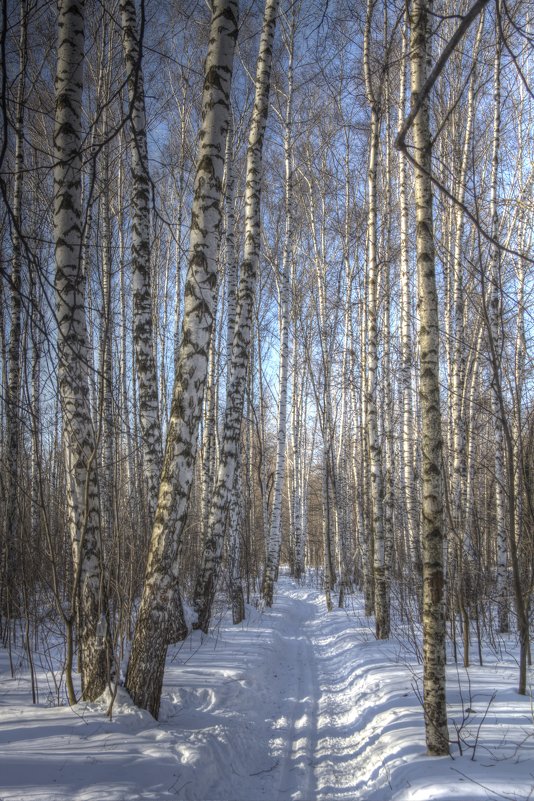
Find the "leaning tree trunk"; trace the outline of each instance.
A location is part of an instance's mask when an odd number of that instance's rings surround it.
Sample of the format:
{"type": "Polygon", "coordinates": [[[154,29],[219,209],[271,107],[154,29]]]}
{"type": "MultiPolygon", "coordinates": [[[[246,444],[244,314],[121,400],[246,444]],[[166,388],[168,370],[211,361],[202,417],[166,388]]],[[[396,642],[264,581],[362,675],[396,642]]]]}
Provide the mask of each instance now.
{"type": "MultiPolygon", "coordinates": [[[[467,535],[469,529],[466,516],[467,502],[467,460],[466,395],[466,341],[464,319],[464,266],[462,262],[464,226],[464,215],[461,206],[457,206],[455,212],[455,231],[452,267],[453,295],[453,307],[454,355],[452,362],[452,408],[453,412],[452,431],[453,465],[452,488],[452,518],[456,544],[459,549],[458,559],[459,581],[459,597],[461,608],[467,610],[472,600],[472,583],[474,575],[474,556],[471,543],[467,535]]],[[[458,182],[456,193],[459,203],[463,204],[465,195],[469,157],[471,153],[477,71],[476,69],[478,52],[484,26],[484,12],[480,19],[473,52],[473,67],[469,86],[464,137],[458,182]]],[[[464,634],[464,664],[468,663],[469,636],[467,630],[464,634]]]]}
{"type": "Polygon", "coordinates": [[[153,524],[157,503],[162,460],[162,440],[159,410],[157,375],[154,351],[152,316],[152,298],[150,264],[150,181],[149,175],[143,74],[141,61],[142,55],[137,25],[134,0],[121,0],[120,5],[124,55],[127,71],[128,98],[130,103],[132,198],[132,234],[133,308],[133,336],[139,393],[139,409],[143,460],[148,492],[149,523],[153,524]]]}
{"type": "Polygon", "coordinates": [[[108,672],[105,631],[107,608],[102,571],[99,491],[97,477],[96,440],[89,403],[88,346],[85,306],[85,277],[82,270],[81,247],[82,234],[81,201],[81,108],[84,48],[84,0],[59,0],[59,28],[56,82],[56,103],[54,137],[54,233],[56,270],[55,283],[58,330],[58,369],[68,476],[68,501],[69,523],[75,567],[74,571],[78,602],[79,637],[81,656],[83,697],[92,701],[105,689],[108,672]]]}
{"type": "MultiPolygon", "coordinates": [[[[423,620],[424,706],[427,749],[430,755],[446,755],[449,751],[446,705],[445,674],[445,636],[443,554],[442,441],[439,381],[439,324],[438,301],[436,286],[431,177],[431,138],[429,120],[429,103],[426,97],[414,119],[413,130],[415,155],[416,255],[417,260],[420,361],[420,393],[422,424],[422,496],[423,594],[423,620]]],[[[429,17],[432,3],[428,0],[414,0],[410,10],[411,34],[411,75],[412,109],[424,85],[430,60],[429,17]]]]}
{"type": "Polygon", "coordinates": [[[213,0],[209,46],[206,62],[202,105],[203,115],[194,188],[188,271],[186,279],[182,339],[175,380],[161,481],[142,598],[125,684],[134,702],[158,717],[167,645],[184,635],[175,614],[178,592],[177,556],[187,518],[187,509],[193,474],[202,401],[206,381],[216,295],[218,236],[221,217],[222,183],[226,137],[230,110],[230,92],[234,52],[237,35],[237,0],[213,0]]]}
{"type": "Polygon", "coordinates": [[[244,255],[240,273],[237,318],[232,350],[232,360],[223,429],[219,468],[211,504],[208,534],[204,547],[202,562],[194,593],[194,604],[197,615],[195,627],[207,632],[209,626],[218,570],[222,554],[228,509],[234,484],[234,479],[240,444],[242,417],[251,339],[253,309],[259,268],[260,236],[260,200],[262,169],[262,150],[268,112],[273,41],[279,0],[266,0],[257,66],[255,99],[248,144],[246,178],[244,255]]]}

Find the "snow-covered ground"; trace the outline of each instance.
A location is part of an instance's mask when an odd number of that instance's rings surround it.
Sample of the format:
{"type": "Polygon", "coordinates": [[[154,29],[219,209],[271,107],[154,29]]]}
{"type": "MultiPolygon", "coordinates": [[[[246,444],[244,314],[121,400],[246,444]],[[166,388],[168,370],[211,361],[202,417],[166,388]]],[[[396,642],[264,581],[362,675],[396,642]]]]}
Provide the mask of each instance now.
{"type": "Polygon", "coordinates": [[[11,679],[6,651],[0,651],[0,801],[135,801],[139,799],[189,799],[193,801],[312,801],[316,799],[381,801],[523,799],[534,797],[534,725],[531,699],[516,695],[517,669],[511,639],[498,656],[487,649],[484,668],[447,667],[450,737],[461,737],[463,755],[454,744],[451,758],[430,758],[425,755],[423,716],[419,697],[421,670],[408,639],[377,642],[356,598],[351,609],[325,612],[323,594],[307,585],[301,587],[283,574],[272,610],[248,609],[245,624],[235,627],[225,617],[208,638],[197,632],[169,652],[160,721],[133,707],[121,689],[110,720],[105,716],[106,704],[78,704],[75,708],[32,706],[28,675],[22,669],[11,679]]]}

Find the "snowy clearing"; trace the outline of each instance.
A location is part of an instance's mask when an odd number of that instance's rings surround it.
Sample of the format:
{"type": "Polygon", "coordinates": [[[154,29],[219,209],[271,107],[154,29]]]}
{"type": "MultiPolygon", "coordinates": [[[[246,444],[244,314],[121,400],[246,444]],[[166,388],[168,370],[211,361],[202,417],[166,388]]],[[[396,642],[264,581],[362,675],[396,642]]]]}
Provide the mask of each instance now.
{"type": "Polygon", "coordinates": [[[120,690],[111,721],[105,717],[106,704],[78,704],[75,708],[32,706],[28,675],[22,669],[11,679],[6,651],[0,651],[0,798],[4,801],[134,801],[138,799],[189,799],[193,801],[300,801],[352,799],[410,801],[530,798],[534,791],[534,732],[531,699],[516,694],[517,671],[511,639],[498,658],[487,651],[484,668],[448,666],[449,729],[453,739],[462,720],[463,756],[454,744],[451,758],[432,759],[425,755],[423,716],[418,693],[421,672],[407,641],[377,642],[356,598],[353,608],[326,613],[321,591],[298,585],[284,574],[279,581],[274,608],[264,611],[249,606],[245,624],[235,628],[226,617],[208,638],[197,632],[169,652],[160,721],[133,707],[124,691],[120,690]]]}

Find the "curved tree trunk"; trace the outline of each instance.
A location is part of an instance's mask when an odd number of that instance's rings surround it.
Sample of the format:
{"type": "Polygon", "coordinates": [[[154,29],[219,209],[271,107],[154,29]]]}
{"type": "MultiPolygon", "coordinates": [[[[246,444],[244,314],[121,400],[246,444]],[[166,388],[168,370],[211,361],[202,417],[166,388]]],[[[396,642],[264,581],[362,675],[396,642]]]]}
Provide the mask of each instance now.
{"type": "MultiPolygon", "coordinates": [[[[471,601],[474,568],[472,543],[469,536],[470,528],[467,518],[468,460],[467,448],[466,359],[467,347],[464,320],[464,265],[462,260],[464,225],[464,216],[462,208],[458,205],[455,210],[455,230],[452,269],[453,293],[453,304],[454,357],[452,361],[452,408],[453,412],[452,429],[453,466],[452,487],[452,518],[456,543],[459,548],[458,559],[460,606],[467,609],[471,601]]],[[[467,180],[468,161],[472,145],[472,133],[474,118],[474,106],[477,74],[476,67],[479,47],[484,25],[484,14],[482,12],[473,51],[473,67],[469,86],[463,146],[456,194],[459,202],[463,204],[467,180]]],[[[464,636],[464,665],[468,666],[469,656],[468,648],[469,640],[467,631],[464,636]]]]}
{"type": "Polygon", "coordinates": [[[237,29],[237,0],[215,0],[213,6],[202,103],[203,115],[194,188],[188,271],[186,280],[182,340],[176,373],[161,481],[142,598],[126,679],[126,686],[136,704],[158,716],[167,646],[184,635],[175,613],[178,594],[177,556],[187,517],[187,507],[192,482],[202,401],[206,381],[216,293],[218,236],[220,224],[225,145],[230,109],[230,90],[237,29]]]}
{"type": "Polygon", "coordinates": [[[260,198],[262,171],[262,148],[268,112],[273,41],[279,0],[266,0],[256,73],[256,91],[247,154],[245,209],[245,239],[244,256],[241,266],[236,326],[232,350],[232,360],[225,413],[218,475],[211,502],[208,537],[205,544],[200,572],[195,586],[194,603],[197,616],[195,627],[207,632],[209,626],[219,564],[221,559],[229,505],[233,488],[241,436],[241,426],[251,339],[252,318],[259,267],[260,237],[260,198]]]}

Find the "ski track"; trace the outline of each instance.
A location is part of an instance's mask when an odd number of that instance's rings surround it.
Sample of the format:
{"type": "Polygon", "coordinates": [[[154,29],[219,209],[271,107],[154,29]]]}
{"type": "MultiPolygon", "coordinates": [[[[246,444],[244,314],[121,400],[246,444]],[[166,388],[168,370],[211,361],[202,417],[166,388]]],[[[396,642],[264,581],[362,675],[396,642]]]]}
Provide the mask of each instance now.
{"type": "MultiPolygon", "coordinates": [[[[256,699],[253,708],[246,709],[248,726],[254,731],[254,743],[247,740],[231,743],[232,734],[219,746],[220,772],[211,785],[207,780],[202,790],[184,789],[183,799],[195,798],[284,801],[308,801],[312,799],[352,799],[358,787],[368,783],[369,777],[359,780],[357,752],[360,740],[353,702],[353,667],[347,659],[355,644],[355,632],[345,611],[336,609],[331,615],[325,614],[323,594],[317,591],[299,587],[286,576],[281,576],[274,608],[254,613],[243,630],[225,631],[226,649],[234,639],[237,647],[244,632],[257,640],[257,664],[245,653],[248,666],[240,665],[244,654],[234,653],[234,668],[246,671],[248,688],[256,699]],[[229,750],[232,754],[231,769],[236,777],[248,778],[242,787],[234,781],[230,787],[221,782],[229,750]]],[[[206,658],[213,636],[205,640],[200,653],[206,658]]],[[[362,695],[373,691],[363,676],[362,695]]],[[[228,697],[229,708],[240,706],[228,697]]],[[[203,671],[198,659],[196,669],[203,671]]],[[[218,692],[220,708],[222,695],[218,692]]]]}
{"type": "MultiPolygon", "coordinates": [[[[510,728],[529,725],[529,698],[520,702],[510,693],[507,673],[491,674],[502,684],[502,716],[494,716],[490,745],[479,764],[470,761],[471,752],[456,761],[426,758],[421,707],[413,688],[419,666],[409,667],[405,650],[401,655],[399,641],[377,642],[361,609],[325,611],[323,593],[297,584],[285,574],[281,575],[272,609],[248,607],[247,620],[237,628],[222,618],[207,637],[196,631],[185,642],[169,650],[159,722],[132,705],[126,693],[120,689],[112,721],[104,718],[105,703],[79,704],[74,709],[33,707],[29,704],[27,676],[9,679],[5,652],[0,652],[0,801],[129,801],[178,799],[190,801],[410,801],[421,799],[526,799],[534,782],[534,744],[531,736],[519,751],[516,743],[507,754],[503,744],[510,728]],[[500,794],[487,791],[487,767],[499,764],[500,794]]],[[[473,703],[483,711],[488,678],[472,674],[473,703]]]]}

